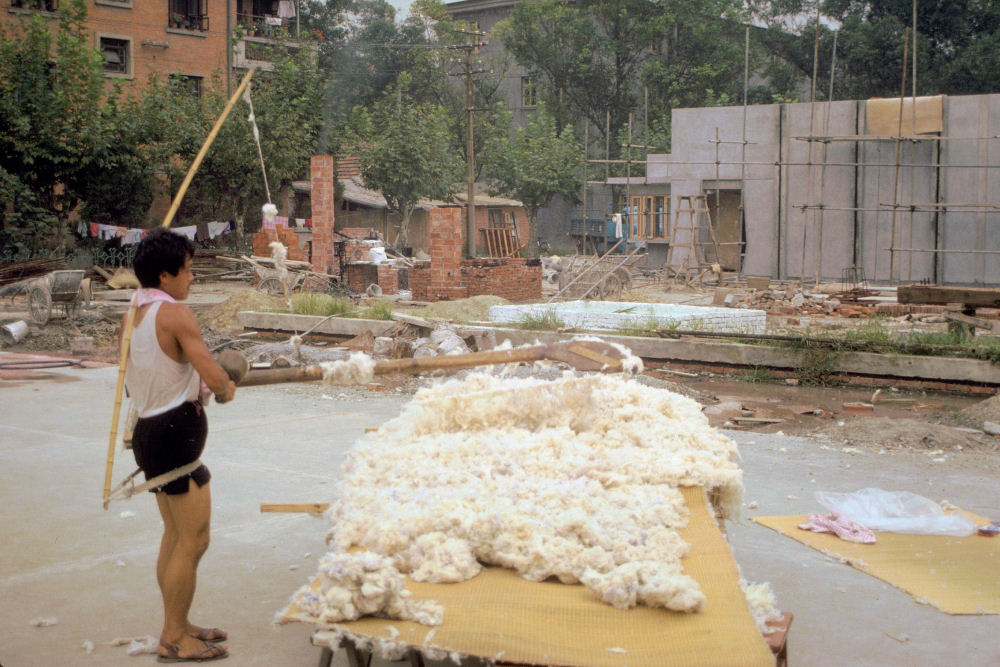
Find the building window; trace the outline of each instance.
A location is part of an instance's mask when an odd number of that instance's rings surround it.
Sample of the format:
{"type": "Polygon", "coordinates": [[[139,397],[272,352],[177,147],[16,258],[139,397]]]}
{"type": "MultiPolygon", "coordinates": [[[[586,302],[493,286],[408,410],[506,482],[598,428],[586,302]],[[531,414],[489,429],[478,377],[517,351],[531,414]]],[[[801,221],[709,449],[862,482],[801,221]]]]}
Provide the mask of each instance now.
{"type": "Polygon", "coordinates": [[[188,30],[205,32],[209,30],[209,18],[207,12],[207,0],[170,0],[168,8],[168,27],[176,29],[188,30]]]}
{"type": "Polygon", "coordinates": [[[538,102],[537,95],[537,85],[534,76],[523,76],[521,79],[521,107],[536,107],[538,102]]]}
{"type": "Polygon", "coordinates": [[[104,57],[104,69],[106,73],[123,74],[127,75],[131,73],[130,41],[126,39],[122,39],[106,37],[100,37],[100,50],[104,57]]]}
{"type": "Polygon", "coordinates": [[[203,77],[199,76],[179,74],[171,74],[169,80],[171,89],[178,93],[188,95],[194,98],[200,98],[202,94],[203,77]]]}
{"type": "Polygon", "coordinates": [[[44,11],[54,12],[58,10],[58,0],[11,0],[10,6],[13,8],[28,9],[32,9],[44,11]]]}

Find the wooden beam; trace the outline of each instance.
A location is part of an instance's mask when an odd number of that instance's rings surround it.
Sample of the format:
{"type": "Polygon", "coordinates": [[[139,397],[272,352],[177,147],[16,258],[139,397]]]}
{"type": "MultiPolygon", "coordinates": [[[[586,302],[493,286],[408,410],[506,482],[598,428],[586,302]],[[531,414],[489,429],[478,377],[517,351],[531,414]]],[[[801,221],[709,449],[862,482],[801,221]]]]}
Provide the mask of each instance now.
{"type": "Polygon", "coordinates": [[[897,288],[897,301],[901,304],[927,304],[946,305],[952,303],[960,303],[966,306],[975,307],[1000,307],[1000,289],[990,288],[955,287],[913,284],[915,285],[902,285],[897,288]]]}
{"type": "Polygon", "coordinates": [[[329,508],[329,503],[321,503],[316,502],[312,503],[262,503],[260,506],[260,512],[285,513],[300,513],[321,514],[329,508]]]}

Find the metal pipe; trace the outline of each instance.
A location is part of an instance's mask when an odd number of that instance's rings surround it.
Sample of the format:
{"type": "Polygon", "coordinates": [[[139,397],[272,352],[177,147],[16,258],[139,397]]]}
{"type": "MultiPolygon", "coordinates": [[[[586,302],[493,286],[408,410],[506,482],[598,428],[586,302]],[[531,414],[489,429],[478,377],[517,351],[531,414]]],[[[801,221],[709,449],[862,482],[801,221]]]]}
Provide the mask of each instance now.
{"type": "MultiPolygon", "coordinates": [[[[907,27],[904,36],[903,64],[898,126],[898,136],[902,136],[903,105],[906,88],[906,70],[909,41],[909,28],[907,27]]],[[[901,147],[903,142],[896,141],[895,168],[893,188],[893,202],[898,203],[898,193],[900,173],[901,147]]],[[[894,207],[891,218],[890,239],[890,245],[894,246],[896,242],[896,210],[894,207]]],[[[889,284],[893,284],[894,278],[895,261],[894,252],[890,250],[889,284]]],[[[910,129],[915,132],[915,127],[910,129]]],[[[916,104],[915,98],[912,104],[916,104]]]]}

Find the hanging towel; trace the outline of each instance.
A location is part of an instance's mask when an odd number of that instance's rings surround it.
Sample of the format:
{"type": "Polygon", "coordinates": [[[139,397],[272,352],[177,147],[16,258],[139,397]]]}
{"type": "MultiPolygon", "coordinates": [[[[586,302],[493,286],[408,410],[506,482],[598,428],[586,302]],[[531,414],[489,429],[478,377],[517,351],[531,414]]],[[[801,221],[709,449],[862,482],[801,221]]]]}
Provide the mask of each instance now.
{"type": "Polygon", "coordinates": [[[288,217],[280,216],[275,216],[274,221],[276,227],[283,227],[288,228],[288,217]]]}
{"type": "Polygon", "coordinates": [[[279,0],[278,18],[291,18],[296,16],[295,5],[291,0],[279,0]]]}
{"type": "Polygon", "coordinates": [[[89,236],[94,237],[99,236],[100,228],[99,224],[94,222],[88,223],[89,232],[89,236]]]}
{"type": "Polygon", "coordinates": [[[214,221],[208,223],[209,236],[212,240],[223,234],[228,234],[230,223],[227,221],[214,221]]]}
{"type": "Polygon", "coordinates": [[[88,236],[88,228],[87,223],[81,220],[78,223],[76,231],[78,235],[85,237],[88,236]]]}
{"type": "Polygon", "coordinates": [[[208,223],[203,221],[196,224],[196,240],[201,241],[206,241],[210,240],[210,235],[208,227],[208,223]]]}
{"type": "Polygon", "coordinates": [[[122,242],[123,245],[133,245],[139,243],[142,239],[144,230],[140,229],[128,229],[122,242]]]}
{"type": "Polygon", "coordinates": [[[193,241],[194,241],[196,237],[197,229],[194,225],[187,226],[174,228],[172,230],[184,236],[193,241]]]}

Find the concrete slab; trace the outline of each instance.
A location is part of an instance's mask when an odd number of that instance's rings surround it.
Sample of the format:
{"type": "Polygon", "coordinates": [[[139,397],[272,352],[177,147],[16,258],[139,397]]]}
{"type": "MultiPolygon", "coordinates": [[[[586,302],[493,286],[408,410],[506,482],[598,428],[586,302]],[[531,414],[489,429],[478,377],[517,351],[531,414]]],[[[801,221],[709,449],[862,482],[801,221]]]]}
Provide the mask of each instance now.
{"type": "MultiPolygon", "coordinates": [[[[100,500],[117,368],[53,369],[45,381],[0,382],[0,499],[0,533],[5,537],[0,560],[0,663],[9,667],[94,664],[111,665],[153,664],[152,656],[134,658],[103,644],[115,638],[159,633],[161,609],[153,571],[161,527],[153,499],[145,495],[102,510],[100,500]],[[31,627],[31,619],[54,616],[59,622],[51,627],[31,627]],[[98,647],[90,656],[80,647],[86,639],[98,647]]],[[[320,652],[307,642],[311,629],[304,625],[272,626],[272,620],[298,586],[314,573],[327,529],[326,521],[303,515],[259,514],[259,503],[326,501],[333,495],[342,456],[364,430],[397,415],[407,396],[309,384],[241,388],[234,403],[209,407],[211,434],[204,459],[213,472],[213,542],[202,564],[192,619],[228,629],[233,665],[313,665],[320,652]]],[[[950,616],[914,602],[907,594],[744,519],[728,527],[736,558],[748,580],[773,582],[781,606],[797,615],[789,639],[789,659],[795,665],[872,665],[949,664],[960,649],[963,664],[1000,665],[1000,616],[950,616]]],[[[995,471],[1000,468],[1000,453],[980,452],[970,460],[957,452],[941,464],[923,453],[851,453],[813,440],[751,433],[731,433],[741,444],[748,499],[758,501],[757,514],[804,513],[820,509],[810,496],[814,490],[852,490],[866,485],[909,490],[937,499],[944,498],[982,514],[1000,517],[995,471]]],[[[116,482],[134,468],[129,453],[119,454],[114,476],[116,482]]]]}
{"type": "Polygon", "coordinates": [[[552,313],[568,326],[601,330],[614,330],[628,328],[645,328],[651,325],[662,328],[693,328],[714,331],[725,331],[751,334],[764,332],[766,325],[766,314],[763,310],[738,309],[672,304],[601,301],[583,301],[519,305],[497,305],[489,307],[489,321],[501,324],[517,323],[527,316],[539,317],[552,313]]]}

